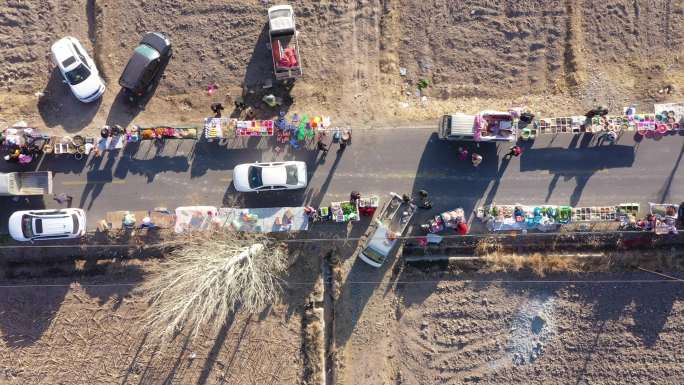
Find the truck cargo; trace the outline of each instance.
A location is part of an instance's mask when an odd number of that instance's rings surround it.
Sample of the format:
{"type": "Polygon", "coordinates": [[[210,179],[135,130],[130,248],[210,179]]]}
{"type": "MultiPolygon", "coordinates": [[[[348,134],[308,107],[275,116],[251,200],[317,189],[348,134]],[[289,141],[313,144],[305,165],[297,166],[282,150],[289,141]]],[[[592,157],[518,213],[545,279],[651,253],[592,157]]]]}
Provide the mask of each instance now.
{"type": "Polygon", "coordinates": [[[37,172],[22,172],[0,173],[0,195],[5,196],[34,195],[52,194],[52,173],[49,171],[39,171],[37,172]]]}
{"type": "Polygon", "coordinates": [[[459,141],[494,142],[498,141],[515,142],[518,135],[517,118],[510,112],[488,111],[483,111],[475,115],[471,115],[460,113],[448,114],[443,116],[439,125],[439,139],[459,141]]]}

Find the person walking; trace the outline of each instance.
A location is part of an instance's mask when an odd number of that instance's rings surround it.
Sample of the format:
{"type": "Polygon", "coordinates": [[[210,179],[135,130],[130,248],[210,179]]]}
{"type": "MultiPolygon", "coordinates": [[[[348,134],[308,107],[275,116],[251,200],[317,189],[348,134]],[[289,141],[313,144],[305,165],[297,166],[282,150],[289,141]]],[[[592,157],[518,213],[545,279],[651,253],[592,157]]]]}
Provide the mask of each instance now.
{"type": "Polygon", "coordinates": [[[53,199],[59,203],[60,204],[62,204],[67,203],[70,207],[73,199],[73,197],[65,193],[60,193],[54,195],[53,199]]]}
{"type": "Polygon", "coordinates": [[[480,155],[476,153],[473,153],[471,159],[472,163],[474,167],[478,167],[482,161],[483,159],[484,158],[480,155]]]}
{"type": "Polygon", "coordinates": [[[521,155],[522,154],[522,150],[520,146],[516,145],[515,145],[510,148],[508,154],[507,152],[506,157],[517,157],[521,155]]]}
{"type": "Polygon", "coordinates": [[[323,156],[326,156],[328,152],[328,148],[326,144],[319,138],[319,139],[317,142],[317,149],[323,153],[323,156]]]}

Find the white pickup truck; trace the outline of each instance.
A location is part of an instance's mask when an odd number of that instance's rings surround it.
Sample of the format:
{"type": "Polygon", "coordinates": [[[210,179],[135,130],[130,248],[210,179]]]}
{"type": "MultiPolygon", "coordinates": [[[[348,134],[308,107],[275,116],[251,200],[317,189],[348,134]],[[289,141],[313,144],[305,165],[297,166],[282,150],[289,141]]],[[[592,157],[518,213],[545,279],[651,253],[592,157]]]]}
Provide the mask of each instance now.
{"type": "Polygon", "coordinates": [[[501,141],[514,142],[517,140],[518,132],[517,122],[511,112],[489,111],[483,111],[475,115],[469,115],[461,113],[448,114],[443,116],[439,125],[439,137],[444,140],[463,141],[492,142],[501,141]]]}
{"type": "Polygon", "coordinates": [[[268,8],[269,37],[275,76],[276,80],[282,80],[295,79],[301,77],[303,73],[301,65],[295,20],[293,7],[289,5],[279,5],[268,8]]]}
{"type": "Polygon", "coordinates": [[[391,199],[385,205],[375,221],[376,227],[366,246],[359,255],[359,258],[368,264],[377,268],[381,267],[386,259],[390,254],[397,242],[397,238],[402,236],[408,225],[416,210],[416,206],[413,202],[404,200],[402,197],[394,193],[390,193],[391,199]]]}
{"type": "Polygon", "coordinates": [[[22,172],[0,173],[0,196],[35,195],[52,194],[52,173],[49,171],[39,171],[37,172],[22,172]]]}

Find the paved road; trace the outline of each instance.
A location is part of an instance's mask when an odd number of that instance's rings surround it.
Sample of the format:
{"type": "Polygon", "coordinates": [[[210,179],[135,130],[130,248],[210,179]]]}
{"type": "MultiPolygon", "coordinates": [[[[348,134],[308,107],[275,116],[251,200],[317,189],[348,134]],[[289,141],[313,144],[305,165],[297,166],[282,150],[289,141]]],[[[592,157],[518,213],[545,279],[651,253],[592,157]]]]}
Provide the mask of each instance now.
{"type": "MultiPolygon", "coordinates": [[[[314,205],[347,198],[350,191],[357,190],[363,193],[412,192],[422,189],[429,190],[437,211],[460,206],[470,210],[484,202],[508,203],[594,205],[628,202],[668,201],[678,202],[684,199],[684,176],[679,168],[684,150],[684,137],[676,135],[654,140],[635,141],[633,137],[623,137],[613,146],[595,146],[595,140],[588,136],[563,135],[540,137],[518,159],[504,160],[508,145],[482,144],[478,150],[485,158],[477,170],[468,162],[458,161],[456,154],[457,144],[440,141],[432,130],[403,128],[354,131],[354,144],[338,155],[334,146],[324,161],[312,151],[304,150],[276,155],[273,143],[266,140],[239,141],[225,145],[177,140],[167,142],[161,149],[147,142],[85,161],[45,157],[34,165],[33,169],[54,171],[54,192],[65,192],[74,197],[73,205],[88,209],[89,226],[93,226],[108,211],[122,209],[141,209],[201,204],[249,207],[270,207],[310,203],[314,205]],[[251,194],[238,194],[231,187],[232,168],[242,162],[268,161],[282,158],[304,160],[309,164],[310,184],[306,191],[251,194]]],[[[57,207],[57,203],[48,198],[17,202],[3,198],[2,228],[6,231],[6,217],[15,210],[30,207],[57,207]]],[[[13,171],[14,165],[3,163],[0,171],[13,171]]]]}

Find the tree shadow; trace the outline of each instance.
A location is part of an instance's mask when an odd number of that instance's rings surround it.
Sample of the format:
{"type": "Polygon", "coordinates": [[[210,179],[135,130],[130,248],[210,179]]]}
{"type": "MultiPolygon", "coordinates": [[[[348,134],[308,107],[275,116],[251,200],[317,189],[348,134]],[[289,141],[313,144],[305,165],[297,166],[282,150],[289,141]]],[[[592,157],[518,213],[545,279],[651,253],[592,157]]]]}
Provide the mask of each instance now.
{"type": "Polygon", "coordinates": [[[666,203],[667,200],[670,199],[670,189],[672,185],[673,180],[677,172],[680,163],[684,154],[684,143],[681,149],[675,162],[674,163],[673,168],[664,184],[659,193],[658,202],[662,203],[666,203]]]}
{"type": "Polygon", "coordinates": [[[142,281],[143,273],[139,265],[118,266],[118,273],[126,277],[126,284],[98,285],[91,285],[91,276],[104,274],[111,271],[111,262],[100,263],[90,269],[86,267],[78,267],[74,261],[47,263],[49,251],[44,251],[41,256],[42,260],[34,263],[5,263],[2,268],[7,278],[0,301],[0,326],[5,343],[9,346],[15,348],[30,346],[38,342],[53,323],[60,307],[69,291],[71,283],[79,282],[89,296],[97,298],[100,305],[104,305],[108,301],[116,296],[113,307],[117,308],[125,296],[133,290],[136,284],[142,281]],[[44,277],[51,277],[47,282],[44,277]]]}
{"type": "Polygon", "coordinates": [[[95,201],[101,193],[105,185],[111,183],[113,180],[113,167],[119,157],[118,152],[108,151],[105,154],[99,157],[94,157],[90,159],[88,165],[90,169],[86,173],[86,182],[82,191],[78,207],[88,210],[92,207],[95,201]],[[102,167],[100,167],[103,158],[106,158],[106,161],[102,167]],[[88,198],[90,201],[86,207],[84,207],[88,198]]]}
{"type": "MultiPolygon", "coordinates": [[[[219,356],[219,354],[224,346],[227,337],[232,326],[235,321],[235,314],[231,313],[228,320],[223,325],[214,339],[214,342],[205,361],[197,381],[197,385],[203,385],[207,384],[210,375],[219,356]]],[[[251,317],[248,317],[243,324],[236,343],[235,350],[232,352],[231,357],[225,366],[230,369],[239,350],[240,345],[248,330],[251,319],[251,317]]]]}
{"type": "Polygon", "coordinates": [[[70,133],[74,133],[81,130],[91,123],[99,108],[102,102],[102,97],[91,103],[83,103],[76,99],[68,85],[63,82],[63,78],[58,68],[54,67],[50,75],[50,77],[41,97],[38,101],[38,108],[41,118],[47,127],[63,126],[64,130],[70,133]]]}
{"type": "Polygon", "coordinates": [[[208,170],[232,170],[239,164],[246,163],[261,162],[264,156],[263,152],[248,148],[227,148],[216,143],[205,142],[203,141],[197,143],[192,159],[192,163],[190,169],[191,178],[196,178],[205,175],[208,170]]]}
{"type": "MultiPolygon", "coordinates": [[[[548,187],[546,202],[549,201],[560,178],[565,180],[576,179],[576,186],[570,197],[570,205],[577,205],[581,197],[584,188],[593,174],[601,170],[615,168],[627,168],[632,166],[635,160],[634,147],[625,145],[618,145],[587,147],[588,143],[583,140],[579,147],[562,148],[558,147],[536,148],[531,148],[526,151],[521,158],[520,167],[522,172],[546,170],[554,175],[548,187]]],[[[576,143],[575,138],[572,139],[576,143]]]]}

